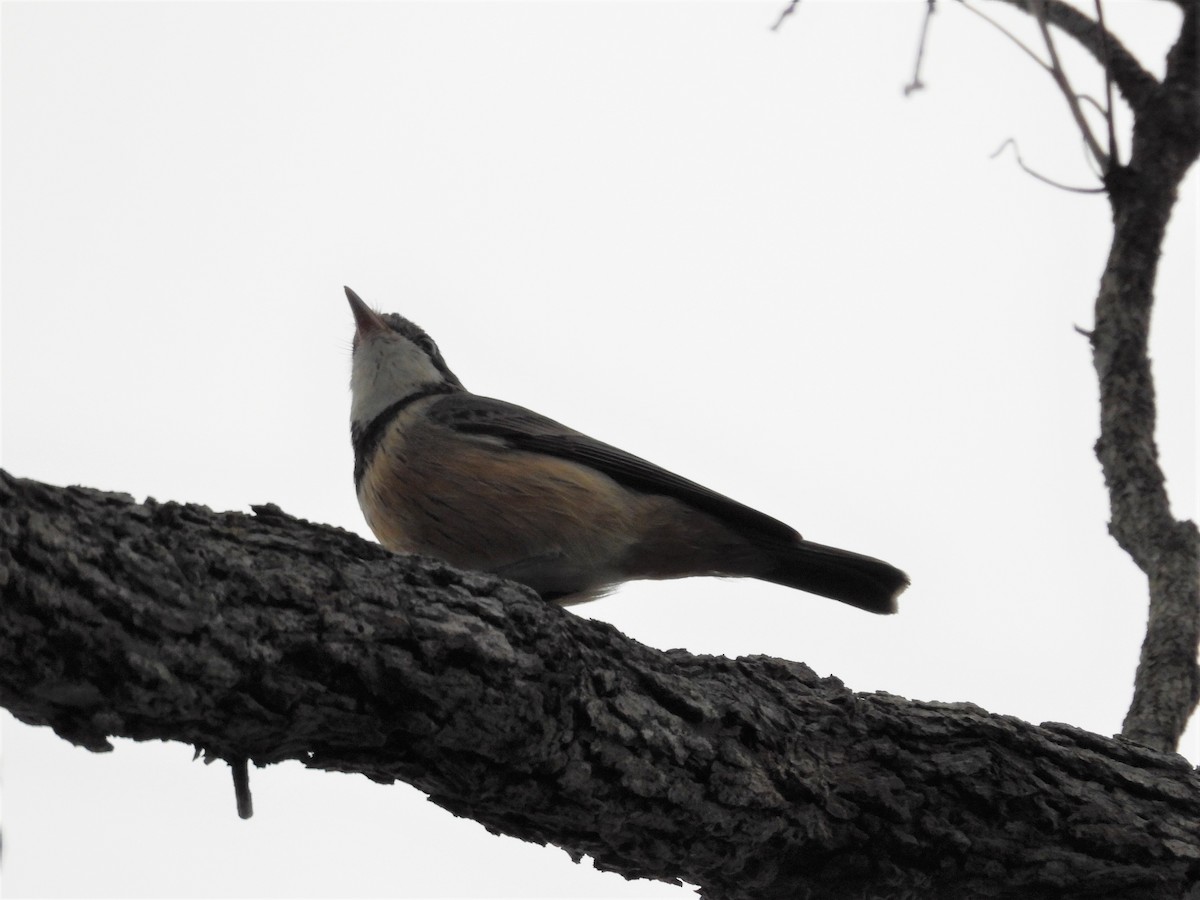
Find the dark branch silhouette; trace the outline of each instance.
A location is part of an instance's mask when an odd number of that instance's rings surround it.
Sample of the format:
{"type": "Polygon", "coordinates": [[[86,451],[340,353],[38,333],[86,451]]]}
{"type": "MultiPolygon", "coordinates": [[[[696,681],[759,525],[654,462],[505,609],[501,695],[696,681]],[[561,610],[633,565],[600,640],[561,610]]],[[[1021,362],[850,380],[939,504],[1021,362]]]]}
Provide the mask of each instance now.
{"type": "Polygon", "coordinates": [[[925,86],[921,77],[926,45],[932,18],[936,11],[936,0],[927,0],[925,14],[922,20],[922,24],[912,79],[903,89],[904,96],[908,96],[917,91],[922,90],[925,86]]]}
{"type": "Polygon", "coordinates": [[[1012,146],[1014,156],[1019,167],[1030,176],[1051,186],[1069,192],[1094,194],[1106,192],[1103,187],[1089,187],[1089,188],[1066,185],[1040,173],[1026,164],[1020,153],[1019,147],[1014,139],[1008,137],[991,156],[992,159],[999,157],[1007,147],[1012,146]]]}
{"type": "Polygon", "coordinates": [[[183,741],[231,763],[299,760],[308,766],[412,783],[445,808],[506,834],[556,845],[627,876],[692,883],[710,898],[913,896],[943,898],[1177,898],[1200,881],[1200,775],[1181,757],[1060,725],[1035,726],[964,703],[920,703],[885,694],[857,694],[799,663],[764,657],[730,659],[654,650],[493,577],[456,571],[437,561],[397,556],[344,531],[296,520],[269,506],[247,515],[25,481],[0,472],[0,701],[18,717],[94,750],[107,749],[109,736],[183,741]]]}
{"type": "MultiPolygon", "coordinates": [[[[1149,73],[1104,25],[1102,4],[1096,0],[1096,20],[1060,0],[996,0],[1028,13],[1036,21],[1051,60],[1045,63],[1025,42],[981,11],[961,0],[963,7],[985,18],[1051,74],[1069,105],[1091,159],[1095,161],[1112,210],[1113,239],[1095,305],[1095,327],[1088,333],[1100,389],[1100,436],[1095,448],[1110,496],[1110,533],[1147,576],[1150,596],[1148,624],[1136,677],[1134,696],[1123,727],[1124,735],[1159,749],[1174,749],[1200,699],[1200,533],[1193,522],[1178,520],[1172,515],[1155,442],[1156,403],[1148,346],[1158,258],[1182,180],[1200,153],[1200,60],[1197,49],[1200,5],[1196,0],[1177,0],[1183,12],[1179,37],[1168,53],[1166,74],[1161,82],[1149,73]],[[1051,26],[1071,37],[1092,55],[1105,72],[1107,151],[1102,148],[1083,115],[1081,102],[1099,103],[1075,93],[1055,51],[1051,26]],[[1113,120],[1112,92],[1114,84],[1130,106],[1134,119],[1129,160],[1120,162],[1113,120]]],[[[1018,164],[1031,176],[1059,188],[1086,193],[1048,178],[1025,165],[1013,140],[1013,145],[1018,164]]]]}
{"type": "Polygon", "coordinates": [[[1040,8],[1047,23],[1061,30],[1091,54],[1101,66],[1105,66],[1113,81],[1135,113],[1146,107],[1158,87],[1158,82],[1114,35],[1104,30],[1099,23],[1069,4],[1058,0],[995,0],[1015,7],[1038,19],[1040,8]]]}
{"type": "Polygon", "coordinates": [[[1122,733],[1149,746],[1174,749],[1200,698],[1200,669],[1197,665],[1197,647],[1200,642],[1200,536],[1194,523],[1173,517],[1154,439],[1156,415],[1155,394],[1148,347],[1157,266],[1163,238],[1183,178],[1200,153],[1200,62],[1197,58],[1198,5],[1186,5],[1179,38],[1168,54],[1166,76],[1136,107],[1129,163],[1113,169],[1105,180],[1113,212],[1114,238],[1096,302],[1096,320],[1091,340],[1101,396],[1101,431],[1096,447],[1110,495],[1110,533],[1147,576],[1150,590],[1149,622],[1137,674],[1134,697],[1122,733]]]}
{"type": "Polygon", "coordinates": [[[794,15],[801,0],[789,0],[788,4],[781,12],[777,20],[771,28],[772,31],[778,31],[782,26],[788,17],[794,15]]]}

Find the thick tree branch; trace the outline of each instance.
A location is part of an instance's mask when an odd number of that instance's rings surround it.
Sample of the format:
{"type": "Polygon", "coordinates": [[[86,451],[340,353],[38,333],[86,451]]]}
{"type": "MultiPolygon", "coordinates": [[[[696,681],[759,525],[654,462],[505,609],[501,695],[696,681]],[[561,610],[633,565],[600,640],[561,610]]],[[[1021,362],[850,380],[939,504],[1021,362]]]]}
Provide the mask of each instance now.
{"type": "Polygon", "coordinates": [[[1106,180],[1113,212],[1114,238],[1096,302],[1096,322],[1091,338],[1101,397],[1101,429],[1096,448],[1111,499],[1110,532],[1148,577],[1150,592],[1149,621],[1138,670],[1134,698],[1122,731],[1126,736],[1162,750],[1174,748],[1200,698],[1200,670],[1196,658],[1200,635],[1200,538],[1194,523],[1173,518],[1155,443],[1156,401],[1148,345],[1159,253],[1181,181],[1200,153],[1200,69],[1197,65],[1197,7],[1187,8],[1180,38],[1169,54],[1165,81],[1151,93],[1135,117],[1130,164],[1114,170],[1106,180]]]}
{"type": "Polygon", "coordinates": [[[387,552],[344,531],[297,521],[268,506],[245,515],[28,482],[0,474],[0,701],[25,722],[48,725],[82,746],[105,750],[109,735],[187,741],[231,761],[247,756],[260,765],[291,758],[316,768],[362,773],[379,782],[410,781],[447,809],[523,839],[556,844],[627,876],[687,881],[711,898],[1012,897],[1180,898],[1200,882],[1200,777],[1183,758],[1056,724],[1037,727],[966,704],[916,703],[885,694],[857,694],[797,663],[762,657],[731,659],[652,650],[602,624],[583,620],[510,583],[387,552]]]}

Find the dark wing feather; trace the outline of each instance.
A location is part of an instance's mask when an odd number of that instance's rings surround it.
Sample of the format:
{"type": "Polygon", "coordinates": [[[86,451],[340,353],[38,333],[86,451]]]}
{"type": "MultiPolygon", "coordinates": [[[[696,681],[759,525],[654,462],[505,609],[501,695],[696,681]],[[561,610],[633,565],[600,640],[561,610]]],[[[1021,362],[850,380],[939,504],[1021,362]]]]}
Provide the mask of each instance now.
{"type": "Polygon", "coordinates": [[[426,412],[431,420],[462,433],[498,438],[513,449],[546,454],[596,469],[623,485],[645,493],[669,496],[714,516],[734,529],[750,531],[792,544],[800,537],[794,529],[782,522],[613,446],[603,443],[532,411],[503,401],[456,392],[437,401],[426,412]]]}

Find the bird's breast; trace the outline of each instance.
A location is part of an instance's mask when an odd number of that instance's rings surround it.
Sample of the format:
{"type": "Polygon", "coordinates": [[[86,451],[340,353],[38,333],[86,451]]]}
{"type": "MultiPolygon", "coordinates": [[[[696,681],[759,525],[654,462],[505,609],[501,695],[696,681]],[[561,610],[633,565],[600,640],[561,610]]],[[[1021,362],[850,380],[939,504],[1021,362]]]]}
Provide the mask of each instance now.
{"type": "Polygon", "coordinates": [[[546,455],[509,449],[498,439],[465,435],[407,412],[392,425],[359,484],[359,501],[369,525],[383,545],[394,551],[436,556],[460,567],[496,572],[526,583],[545,593],[564,593],[620,580],[620,561],[638,539],[645,499],[587,466],[546,455]]]}

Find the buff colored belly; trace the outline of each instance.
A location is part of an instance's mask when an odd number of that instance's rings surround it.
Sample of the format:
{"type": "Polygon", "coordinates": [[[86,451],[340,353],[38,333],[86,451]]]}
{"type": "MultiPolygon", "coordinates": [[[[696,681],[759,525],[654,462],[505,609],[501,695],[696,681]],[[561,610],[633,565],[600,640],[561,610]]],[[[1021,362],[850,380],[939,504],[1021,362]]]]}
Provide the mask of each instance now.
{"type": "Polygon", "coordinates": [[[638,528],[643,502],[608,477],[583,466],[546,456],[507,449],[486,439],[473,440],[412,419],[398,420],[384,444],[388,449],[374,458],[360,485],[359,499],[368,523],[381,543],[393,551],[430,555],[460,567],[493,572],[521,581],[544,593],[560,594],[593,589],[622,579],[616,574],[638,528]]]}

